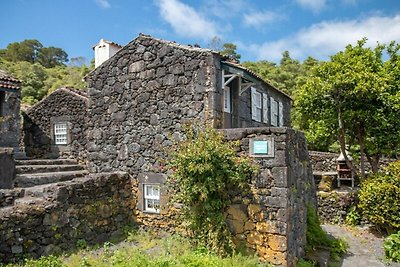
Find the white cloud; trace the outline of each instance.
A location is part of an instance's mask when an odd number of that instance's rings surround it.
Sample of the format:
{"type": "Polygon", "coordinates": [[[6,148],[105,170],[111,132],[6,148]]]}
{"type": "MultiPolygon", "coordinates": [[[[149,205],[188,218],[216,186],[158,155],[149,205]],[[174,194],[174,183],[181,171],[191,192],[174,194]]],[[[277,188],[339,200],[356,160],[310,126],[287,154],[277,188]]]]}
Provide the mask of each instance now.
{"type": "Polygon", "coordinates": [[[106,9],[111,7],[111,6],[108,0],[95,0],[96,4],[100,6],[102,8],[106,9]]]}
{"type": "Polygon", "coordinates": [[[251,5],[244,0],[205,0],[204,11],[222,19],[228,19],[233,17],[241,13],[251,5]]]}
{"type": "Polygon", "coordinates": [[[213,22],[209,21],[200,13],[190,6],[183,3],[178,0],[157,0],[156,3],[160,9],[160,13],[163,19],[168,22],[177,34],[186,37],[202,38],[203,39],[208,40],[217,35],[216,27],[213,22]]]}
{"type": "Polygon", "coordinates": [[[248,13],[244,15],[243,19],[245,25],[251,27],[255,27],[257,28],[270,23],[282,20],[283,16],[279,14],[272,11],[260,11],[258,12],[248,13]]]}
{"type": "Polygon", "coordinates": [[[326,5],[327,0],[295,0],[296,2],[304,8],[309,9],[313,12],[316,13],[320,12],[326,5]]]}
{"type": "Polygon", "coordinates": [[[258,59],[263,59],[275,61],[279,60],[283,51],[288,50],[293,57],[303,59],[308,56],[312,56],[321,59],[326,59],[330,56],[344,49],[347,44],[355,44],[357,40],[367,37],[368,39],[367,45],[372,47],[376,45],[376,42],[384,43],[388,44],[393,40],[400,42],[400,14],[392,17],[387,17],[376,15],[360,20],[338,21],[328,21],[319,23],[298,32],[290,37],[271,42],[267,42],[258,45],[254,44],[250,46],[250,50],[257,55],[258,59]]]}

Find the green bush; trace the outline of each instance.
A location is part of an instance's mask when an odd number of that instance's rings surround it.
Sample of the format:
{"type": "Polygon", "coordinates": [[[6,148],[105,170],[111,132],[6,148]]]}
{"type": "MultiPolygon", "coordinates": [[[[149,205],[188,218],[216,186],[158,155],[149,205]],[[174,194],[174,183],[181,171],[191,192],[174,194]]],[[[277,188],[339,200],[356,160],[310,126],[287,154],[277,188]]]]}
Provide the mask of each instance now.
{"type": "Polygon", "coordinates": [[[392,163],[381,173],[375,175],[363,182],[359,194],[359,208],[361,209],[363,217],[380,228],[390,233],[400,229],[400,161],[392,163]]]}
{"type": "Polygon", "coordinates": [[[172,201],[183,204],[182,218],[188,231],[192,236],[196,246],[202,246],[212,251],[223,254],[234,252],[234,245],[224,217],[224,211],[230,202],[231,197],[230,192],[245,188],[247,178],[257,171],[251,163],[251,159],[246,156],[238,156],[236,149],[239,143],[226,141],[221,133],[210,127],[197,127],[193,126],[186,129],[187,140],[177,144],[170,154],[170,160],[168,167],[172,172],[169,181],[170,186],[174,191],[174,197],[172,201]]]}
{"type": "Polygon", "coordinates": [[[384,242],[384,246],[385,256],[389,259],[396,262],[400,262],[400,230],[397,234],[393,234],[386,238],[384,242]]]}
{"type": "Polygon", "coordinates": [[[54,256],[51,255],[46,257],[42,256],[42,257],[36,260],[30,259],[26,260],[25,267],[61,267],[63,266],[62,262],[58,257],[54,256]]]}
{"type": "Polygon", "coordinates": [[[353,226],[359,225],[361,220],[361,215],[360,217],[359,211],[358,211],[356,206],[352,206],[348,212],[345,219],[345,223],[348,225],[353,226]]]}

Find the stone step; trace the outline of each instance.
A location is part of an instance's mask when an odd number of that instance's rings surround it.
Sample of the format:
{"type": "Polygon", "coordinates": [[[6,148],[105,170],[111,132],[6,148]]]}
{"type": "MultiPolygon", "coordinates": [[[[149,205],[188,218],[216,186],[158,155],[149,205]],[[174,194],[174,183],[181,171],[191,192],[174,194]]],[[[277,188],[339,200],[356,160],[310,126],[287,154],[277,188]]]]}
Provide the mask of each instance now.
{"type": "Polygon", "coordinates": [[[76,160],[72,159],[26,159],[23,160],[15,160],[16,165],[74,165],[78,164],[76,160]]]}
{"type": "Polygon", "coordinates": [[[19,205],[31,205],[44,203],[45,201],[44,199],[40,197],[24,196],[24,197],[16,199],[14,203],[14,206],[19,205]]]}
{"type": "Polygon", "coordinates": [[[77,171],[52,172],[46,173],[24,174],[17,174],[15,181],[15,187],[32,187],[38,185],[53,183],[64,181],[71,180],[75,178],[82,177],[88,174],[88,171],[84,170],[79,170],[77,171]]]}
{"type": "Polygon", "coordinates": [[[75,164],[73,165],[22,165],[16,166],[16,173],[19,174],[26,174],[31,173],[29,174],[42,173],[59,172],[70,171],[74,171],[83,170],[85,166],[83,166],[75,164]]]}

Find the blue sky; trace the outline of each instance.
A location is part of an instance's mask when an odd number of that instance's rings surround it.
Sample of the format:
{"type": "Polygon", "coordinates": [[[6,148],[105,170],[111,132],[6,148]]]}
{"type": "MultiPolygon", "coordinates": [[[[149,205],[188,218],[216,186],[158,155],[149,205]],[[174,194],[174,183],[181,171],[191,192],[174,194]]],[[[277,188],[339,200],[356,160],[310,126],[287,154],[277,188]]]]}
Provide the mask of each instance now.
{"type": "Polygon", "coordinates": [[[282,52],[288,50],[294,58],[302,60],[309,55],[324,61],[350,43],[354,43],[365,36],[369,39],[368,45],[374,46],[376,42],[387,43],[394,40],[400,43],[400,0],[229,0],[62,0],[0,0],[0,9],[3,14],[0,18],[0,48],[4,48],[11,42],[22,41],[26,39],[36,39],[46,46],[56,46],[65,50],[70,58],[82,56],[90,60],[93,56],[92,46],[102,38],[124,45],[141,33],[149,34],[156,37],[184,44],[199,44],[205,48],[214,36],[218,36],[223,42],[232,42],[236,44],[243,61],[267,60],[272,61],[279,61],[282,52]]]}

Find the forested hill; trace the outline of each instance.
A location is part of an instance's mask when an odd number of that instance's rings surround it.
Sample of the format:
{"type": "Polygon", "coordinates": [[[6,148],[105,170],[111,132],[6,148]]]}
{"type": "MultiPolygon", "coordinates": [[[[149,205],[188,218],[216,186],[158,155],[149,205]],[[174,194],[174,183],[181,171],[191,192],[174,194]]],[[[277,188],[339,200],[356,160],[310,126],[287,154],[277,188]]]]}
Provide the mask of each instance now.
{"type": "Polygon", "coordinates": [[[22,103],[30,105],[34,104],[59,87],[71,86],[80,89],[86,88],[86,83],[81,80],[93,67],[93,63],[90,67],[85,64],[85,58],[81,57],[73,58],[69,59],[67,54],[63,49],[55,47],[45,47],[37,40],[23,40],[25,41],[11,43],[4,49],[0,49],[0,68],[7,71],[17,78],[22,81],[22,103]]]}
{"type": "MultiPolygon", "coordinates": [[[[332,56],[329,61],[322,62],[312,58],[308,58],[302,62],[291,58],[289,52],[283,52],[279,63],[266,61],[244,62],[242,64],[290,95],[294,100],[294,107],[292,111],[292,126],[305,132],[310,150],[331,151],[337,152],[347,147],[356,159],[365,158],[375,167],[380,157],[385,156],[398,157],[400,150],[400,45],[394,42],[372,48],[366,46],[366,38],[354,45],[349,45],[343,50],[332,56]]],[[[85,58],[70,58],[61,48],[45,47],[37,40],[26,40],[19,43],[12,43],[0,51],[0,69],[6,70],[22,81],[23,104],[34,104],[58,87],[69,86],[82,89],[87,86],[81,79],[94,67],[85,65],[85,58]]],[[[239,61],[240,56],[236,51],[236,46],[231,43],[221,44],[217,37],[209,47],[239,61]]]]}

